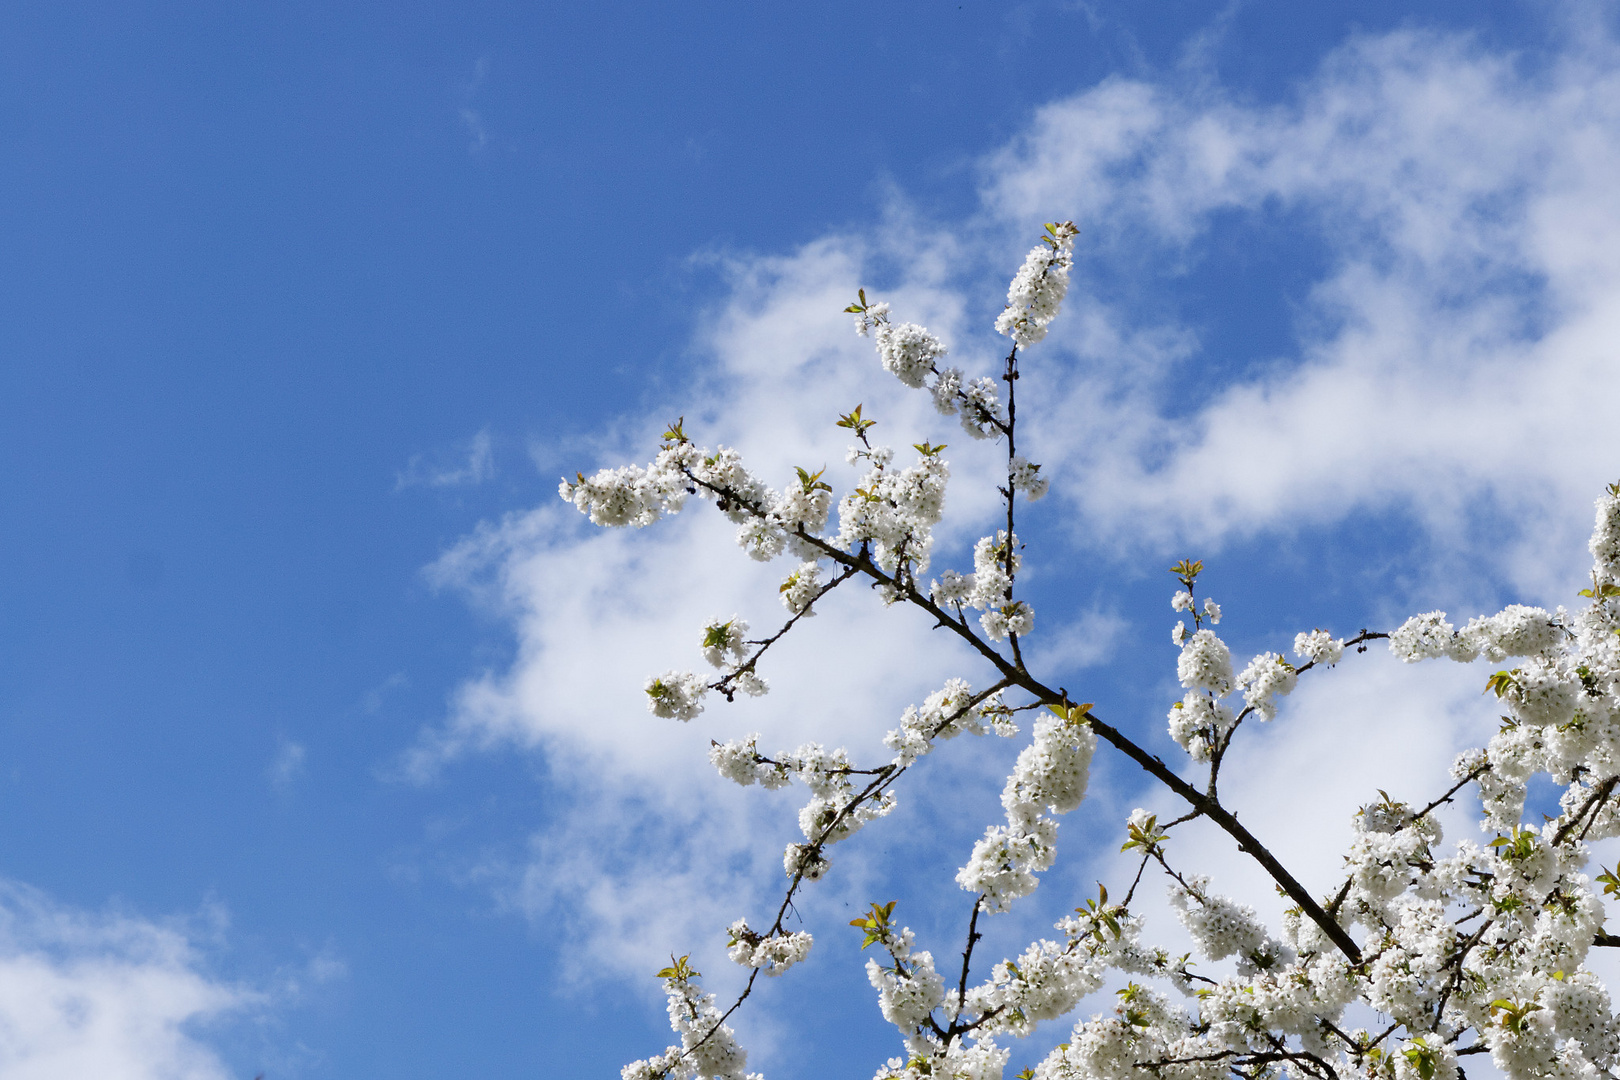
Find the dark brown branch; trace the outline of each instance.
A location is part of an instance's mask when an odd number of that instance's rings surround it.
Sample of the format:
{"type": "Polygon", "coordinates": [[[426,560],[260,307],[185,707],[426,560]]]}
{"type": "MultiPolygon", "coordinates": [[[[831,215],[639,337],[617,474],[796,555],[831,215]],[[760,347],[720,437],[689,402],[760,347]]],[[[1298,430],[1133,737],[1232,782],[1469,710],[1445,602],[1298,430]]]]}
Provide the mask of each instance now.
{"type": "Polygon", "coordinates": [[[796,613],[771,637],[747,643],[758,647],[746,662],[709,686],[724,695],[728,701],[734,700],[735,691],[731,685],[736,678],[745,673],[755,671],[758,661],[771,646],[783,637],[803,618],[807,617],[813,610],[814,604],[831,591],[859,572],[854,568],[848,568],[821,588],[811,600],[807,602],[802,610],[796,613]]]}
{"type": "Polygon", "coordinates": [[[1144,854],[1125,897],[1120,906],[1127,909],[1141,880],[1146,866],[1152,857],[1151,851],[1144,854]]]}
{"type": "MultiPolygon", "coordinates": [[[[1587,798],[1573,815],[1557,831],[1552,840],[1553,845],[1561,844],[1573,829],[1585,819],[1590,812],[1595,822],[1597,813],[1620,781],[1620,775],[1611,776],[1595,786],[1587,798]]],[[[1581,833],[1582,840],[1590,826],[1581,833]]]]}
{"type": "Polygon", "coordinates": [[[966,944],[963,951],[963,959],[958,988],[957,1020],[952,1022],[951,1034],[958,1033],[958,1025],[965,1002],[966,985],[970,970],[971,956],[976,943],[982,938],[976,928],[984,897],[982,892],[975,900],[971,915],[966,944]]]}
{"type": "Polygon", "coordinates": [[[1491,769],[1491,765],[1487,762],[1474,768],[1443,794],[1434,800],[1412,817],[1413,821],[1423,818],[1442,804],[1450,803],[1454,795],[1469,783],[1474,781],[1491,769]]]}
{"type": "MultiPolygon", "coordinates": [[[[1474,781],[1492,767],[1487,763],[1483,763],[1472,770],[1441,795],[1401,823],[1395,831],[1399,832],[1424,818],[1440,805],[1451,802],[1454,795],[1469,783],[1474,781]]],[[[1339,909],[1347,897],[1352,884],[1351,879],[1346,879],[1333,900],[1328,905],[1326,911],[1336,919],[1339,909]]],[[[1388,635],[1375,635],[1381,637],[1388,635]]]]}
{"type": "MultiPolygon", "coordinates": [[[[1225,756],[1239,727],[1253,711],[1253,707],[1247,706],[1237,714],[1232,726],[1222,737],[1218,746],[1213,749],[1211,756],[1211,769],[1207,792],[1211,799],[1218,799],[1217,790],[1218,777],[1225,756]]],[[[1366,641],[1389,638],[1387,633],[1369,631],[1363,628],[1358,635],[1343,642],[1343,647],[1363,646],[1366,641]]],[[[1318,666],[1317,661],[1313,660],[1295,669],[1296,677],[1318,666]]],[[[1196,624],[1199,618],[1196,605],[1192,610],[1196,624]]]]}
{"type": "Polygon", "coordinates": [[[1092,716],[1091,723],[1093,730],[1225,831],[1237,842],[1239,848],[1258,862],[1294,902],[1352,962],[1360,962],[1362,952],[1343,927],[1330,917],[1310,894],[1258,839],[1229,811],[1215,801],[1208,798],[1172,771],[1159,759],[1151,755],[1116,729],[1092,716]]]}
{"type": "MultiPolygon", "coordinates": [[[[1361,951],[1343,927],[1327,915],[1318,902],[1234,814],[1183,779],[1158,758],[1094,715],[1087,715],[1093,731],[1230,835],[1242,851],[1254,858],[1292,900],[1352,962],[1360,962],[1361,951]]],[[[940,627],[950,630],[993,665],[1009,684],[1018,686],[1045,704],[1068,704],[1067,692],[1046,686],[975,634],[964,619],[955,618],[910,583],[901,583],[875,564],[865,550],[853,555],[799,527],[794,535],[843,567],[855,569],[931,615],[940,627]]],[[[692,477],[697,483],[762,517],[765,510],[692,477]]]]}
{"type": "MultiPolygon", "coordinates": [[[[1007,411],[1008,418],[1004,430],[1007,441],[1008,475],[1007,485],[1003,492],[1006,504],[1006,518],[1007,548],[1004,560],[1004,568],[1008,578],[1007,600],[1010,605],[1013,601],[1015,546],[1014,515],[1016,491],[1014,484],[1013,463],[1016,457],[1016,382],[1018,378],[1017,361],[1017,346],[1015,342],[1006,359],[1003,378],[1007,385],[1008,402],[1007,411]]],[[[1009,631],[1008,636],[1015,664],[1020,671],[1025,670],[1018,635],[1009,631]]]]}
{"type": "MultiPolygon", "coordinates": [[[[895,767],[891,765],[872,770],[848,770],[852,773],[875,775],[875,779],[862,791],[843,806],[807,847],[809,852],[817,857],[840,824],[858,805],[883,795],[910,766],[895,767]]],[[[693,1052],[706,1043],[749,996],[761,969],[754,968],[739,996],[706,1034],[683,1053],[683,1057],[693,1052]]],[[[804,879],[804,868],[801,860],[801,867],[794,874],[774,921],[762,938],[776,937],[784,928],[784,922],[793,900],[804,879]]],[[[1006,688],[1009,683],[1003,682],[972,696],[968,702],[948,716],[934,732],[941,730],[992,695],[1006,688]]],[[[943,1038],[945,1033],[930,1016],[928,1023],[943,1038]]],[[[976,924],[978,908],[976,903],[973,919],[976,924]]]]}

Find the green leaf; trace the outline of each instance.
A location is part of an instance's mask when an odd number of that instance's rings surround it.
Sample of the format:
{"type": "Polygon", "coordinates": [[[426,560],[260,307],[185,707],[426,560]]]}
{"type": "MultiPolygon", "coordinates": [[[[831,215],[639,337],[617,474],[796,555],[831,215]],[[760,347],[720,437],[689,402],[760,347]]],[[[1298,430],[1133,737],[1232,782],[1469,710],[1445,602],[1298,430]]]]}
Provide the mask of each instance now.
{"type": "Polygon", "coordinates": [[[827,471],[825,466],[812,475],[803,468],[795,466],[804,493],[810,494],[818,490],[831,491],[832,487],[819,479],[827,471]]]}
{"type": "Polygon", "coordinates": [[[1201,560],[1192,560],[1184,559],[1170,568],[1170,572],[1176,575],[1187,589],[1191,590],[1198,575],[1202,570],[1204,565],[1201,560]]]}
{"type": "Polygon", "coordinates": [[[854,430],[857,436],[864,439],[864,434],[870,427],[875,426],[876,421],[864,419],[862,415],[862,405],[858,404],[852,412],[841,415],[836,426],[854,430]]]}
{"type": "Polygon", "coordinates": [[[1420,1080],[1432,1080],[1436,1074],[1438,1061],[1435,1048],[1430,1046],[1423,1037],[1414,1040],[1408,1048],[1402,1051],[1402,1055],[1411,1063],[1418,1073],[1420,1080]]]}
{"type": "Polygon", "coordinates": [[[1121,852],[1137,848],[1143,849],[1145,855],[1158,851],[1168,835],[1157,828],[1157,815],[1150,815],[1142,825],[1128,824],[1128,840],[1121,848],[1121,852]]]}
{"type": "Polygon", "coordinates": [[[861,949],[863,950],[870,945],[882,942],[888,934],[890,926],[890,918],[897,901],[891,901],[883,905],[872,903],[869,915],[851,920],[849,925],[867,930],[861,949]]]}
{"type": "Polygon", "coordinates": [[[661,969],[657,974],[657,978],[684,980],[698,977],[702,974],[694,970],[689,966],[689,956],[682,956],[677,960],[672,956],[672,966],[661,969]]]}
{"type": "Polygon", "coordinates": [[[1058,703],[1048,703],[1047,707],[1055,716],[1074,722],[1086,721],[1090,719],[1090,712],[1095,703],[1085,703],[1070,705],[1065,702],[1058,703]]]}
{"type": "Polygon", "coordinates": [[[1499,1014],[1498,1021],[1503,1028],[1516,1033],[1522,1033],[1526,1019],[1530,1013],[1541,1009],[1540,1005],[1534,1002],[1518,1003],[1505,999],[1498,999],[1490,1004],[1491,1012],[1499,1014]]]}

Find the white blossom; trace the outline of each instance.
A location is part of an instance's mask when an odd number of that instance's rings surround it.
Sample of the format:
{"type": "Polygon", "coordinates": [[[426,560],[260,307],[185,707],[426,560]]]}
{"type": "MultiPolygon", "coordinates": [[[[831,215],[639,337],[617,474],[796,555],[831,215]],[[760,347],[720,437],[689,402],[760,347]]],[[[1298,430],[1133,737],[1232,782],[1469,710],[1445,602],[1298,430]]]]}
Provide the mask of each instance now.
{"type": "Polygon", "coordinates": [[[986,376],[963,382],[960,393],[961,401],[961,425],[966,433],[977,439],[994,438],[998,433],[998,425],[1005,425],[1007,418],[1005,407],[1000,403],[998,390],[994,380],[986,376]]]}
{"type": "Polygon", "coordinates": [[[1096,735],[1087,722],[1048,716],[1036,721],[1031,743],[1020,754],[1002,793],[1001,801],[1011,823],[1027,824],[1046,811],[1061,814],[1068,813],[1080,805],[1088,787],[1090,762],[1096,747],[1096,735]]]}
{"type": "Polygon", "coordinates": [[[717,669],[725,667],[729,659],[740,659],[746,656],[745,638],[749,623],[734,615],[728,620],[712,619],[705,627],[702,647],[705,660],[717,669]]]}
{"type": "Polygon", "coordinates": [[[1178,917],[1191,936],[1200,956],[1212,961],[1235,955],[1250,957],[1264,954],[1269,939],[1252,907],[1208,892],[1208,878],[1194,876],[1188,880],[1188,888],[1176,881],[1169,887],[1169,897],[1178,917]]]}
{"type": "Polygon", "coordinates": [[[747,1053],[737,1044],[733,1030],[720,1022],[721,1012],[715,1006],[713,996],[700,990],[696,983],[696,973],[664,979],[668,1014],[672,1028],[681,1038],[680,1045],[669,1048],[663,1055],[629,1064],[621,1072],[621,1080],[653,1080],[660,1077],[683,1080],[701,1077],[716,1080],[745,1080],[747,1053]]]}
{"type": "Polygon", "coordinates": [[[1321,666],[1333,666],[1342,658],[1344,647],[1343,642],[1324,630],[1316,629],[1308,633],[1302,632],[1296,635],[1293,650],[1296,656],[1321,666]]]}
{"type": "Polygon", "coordinates": [[[1620,584],[1620,497],[1611,494],[1596,501],[1596,520],[1589,547],[1594,560],[1594,572],[1597,585],[1610,584],[1620,584]]]}
{"type": "Polygon", "coordinates": [[[1274,718],[1276,711],[1276,698],[1291,693],[1297,681],[1297,670],[1277,653],[1266,652],[1256,657],[1237,677],[1237,687],[1242,691],[1245,703],[1261,721],[1268,721],[1274,718]]]}
{"type": "MultiPolygon", "coordinates": [[[[1231,651],[1214,630],[1221,606],[1191,593],[1200,564],[1184,562],[1174,571],[1186,587],[1172,598],[1180,698],[1168,712],[1168,733],[1189,755],[1172,777],[1126,726],[1108,727],[1014,642],[1034,629],[1032,607],[1014,592],[1023,552],[1010,528],[977,541],[971,571],[941,570],[921,608],[997,680],[986,695],[957,677],[903,712],[875,763],[815,742],[765,754],[758,734],[711,744],[708,759],[722,777],[744,787],[804,787],[797,818],[803,841],[785,845],[783,912],[802,910],[799,890],[830,872],[827,850],[894,811],[901,791],[931,771],[919,763],[959,735],[1016,734],[1015,715],[1033,711],[1032,731],[1001,791],[1002,818],[984,828],[955,881],[977,897],[972,919],[1004,913],[1055,865],[1058,817],[1083,805],[1099,732],[1196,809],[1130,814],[1122,850],[1140,855],[1127,888],[1099,889],[1055,924],[1058,933],[945,973],[881,902],[859,924],[884,952],[866,963],[881,1014],[899,1029],[904,1052],[876,1072],[884,1080],[1000,1080],[1010,1056],[995,1040],[1030,1036],[1039,1024],[1070,1016],[1105,986],[1115,987],[1112,1009],[1086,1018],[1033,1069],[1036,1080],[1224,1080],[1231,1075],[1308,1074],[1342,1080],[1460,1080],[1459,1053],[1486,1052],[1507,1080],[1594,1080],[1620,1072],[1620,1026],[1591,950],[1604,943],[1605,896],[1620,887],[1588,847],[1620,834],[1620,485],[1597,503],[1589,600],[1571,612],[1514,604],[1454,627],[1443,611],[1414,615],[1389,634],[1391,652],[1404,660],[1489,661],[1475,747],[1456,757],[1451,790],[1384,793],[1355,812],[1342,861],[1311,856],[1308,901],[1263,846],[1275,823],[1237,815],[1215,790],[1241,715],[1269,721],[1307,669],[1345,663],[1345,641],[1317,628],[1292,639],[1301,667],[1264,650],[1234,676],[1231,651]],[[1177,831],[1192,816],[1220,827],[1295,899],[1272,931],[1253,906],[1220,893],[1188,867],[1206,862],[1207,835],[1177,831]],[[1202,966],[1149,937],[1136,889],[1155,873],[1169,880],[1170,903],[1202,966]],[[1433,813],[1474,808],[1485,837],[1447,841],[1433,813]]],[[[923,442],[917,460],[901,467],[889,447],[867,445],[866,422],[843,418],[860,439],[847,458],[861,474],[837,502],[837,535],[819,546],[835,501],[830,484],[804,469],[779,492],[751,473],[733,448],[699,449],[675,423],[651,464],[608,469],[561,483],[560,494],[600,526],[644,527],[695,498],[714,502],[751,558],[797,560],[778,592],[795,618],[836,582],[863,577],[885,604],[918,601],[951,473],[938,448],[923,442]]],[[[861,294],[856,329],[875,338],[883,366],[981,439],[1013,434],[997,381],[938,366],[945,344],[861,294]]],[[[677,1046],[624,1067],[624,1080],[744,1080],[745,1055],[684,957],[661,972],[677,1046]]],[[[718,680],[670,670],[645,684],[651,712],[690,722],[715,688],[728,699],[766,691],[762,663],[784,654],[748,640],[749,625],[736,615],[704,624],[701,649],[718,680]]],[[[1073,227],[1064,223],[1023,264],[997,327],[1023,347],[1040,341],[1061,303],[1072,263],[1073,227]]],[[[727,955],[750,972],[780,975],[804,961],[813,944],[809,930],[756,932],[741,918],[728,927],[727,955]]],[[[958,830],[971,799],[925,802],[921,844],[958,830]]],[[[1003,497],[1010,516],[1018,492],[1037,499],[1048,485],[1038,466],[1011,455],[1003,497]]],[[[1276,778],[1307,798],[1320,762],[1276,778]]]]}
{"type": "Polygon", "coordinates": [[[809,616],[814,616],[815,610],[809,606],[819,594],[821,586],[819,565],[813,561],[806,561],[794,570],[784,582],[779,590],[782,603],[790,612],[796,615],[808,611],[809,616]]]}
{"type": "Polygon", "coordinates": [[[1013,489],[1025,492],[1032,502],[1038,500],[1047,493],[1049,486],[1048,479],[1039,475],[1041,465],[1029,463],[1021,454],[1012,458],[1009,465],[1009,479],[1013,489]]]}
{"type": "Polygon", "coordinates": [[[1206,690],[1221,696],[1231,690],[1233,677],[1230,650],[1210,629],[1200,629],[1190,637],[1182,648],[1177,667],[1178,678],[1183,686],[1191,690],[1206,690]]]}
{"type": "Polygon", "coordinates": [[[1235,723],[1235,717],[1231,709],[1207,693],[1195,691],[1173,705],[1167,717],[1172,738],[1197,761],[1205,761],[1235,723]]]}
{"type": "Polygon", "coordinates": [[[907,385],[914,388],[923,386],[927,375],[933,373],[935,360],[946,353],[946,347],[923,327],[913,323],[905,323],[891,327],[885,323],[877,326],[875,338],[883,367],[907,385]]]}
{"type": "Polygon", "coordinates": [[[920,1025],[932,1010],[944,1001],[944,979],[934,968],[932,954],[924,950],[909,953],[902,972],[882,965],[875,959],[868,960],[866,968],[869,980],[879,994],[880,1009],[885,1020],[907,1031],[920,1025]]]}
{"type": "Polygon", "coordinates": [[[1390,651],[1408,663],[1432,658],[1447,657],[1467,662],[1477,656],[1477,648],[1467,641],[1458,637],[1452,625],[1446,621],[1444,612],[1435,611],[1411,617],[1390,635],[1390,651]]]}
{"type": "Polygon", "coordinates": [[[962,574],[953,570],[945,570],[931,586],[930,593],[935,602],[945,605],[959,605],[968,603],[975,590],[976,580],[973,574],[962,574]]]}
{"type": "Polygon", "coordinates": [[[1469,648],[1493,662],[1499,662],[1508,657],[1531,656],[1553,647],[1561,641],[1561,627],[1551,614],[1543,609],[1513,604],[1494,616],[1473,618],[1459,634],[1460,640],[1468,643],[1469,648]]]}
{"type": "Polygon", "coordinates": [[[1073,241],[1078,231],[1068,222],[1050,228],[1049,241],[1032,249],[1009,287],[1006,308],[996,321],[997,332],[1013,338],[1020,347],[1035,344],[1045,337],[1049,325],[1057,315],[1067,288],[1072,259],[1073,241]]]}
{"type": "Polygon", "coordinates": [[[648,708],[654,715],[688,722],[703,711],[702,700],[709,688],[702,678],[694,674],[670,670],[661,675],[648,679],[643,688],[648,698],[648,708]]]}
{"type": "Polygon", "coordinates": [[[1043,816],[1027,827],[1010,826],[991,826],[975,845],[968,862],[957,874],[956,881],[967,892],[985,894],[983,910],[993,913],[1007,910],[1013,901],[1034,891],[1038,884],[1037,874],[1050,868],[1055,858],[1056,823],[1043,816]]]}
{"type": "Polygon", "coordinates": [[[878,302],[867,306],[862,310],[856,313],[854,320],[857,334],[863,337],[869,336],[873,330],[886,322],[888,313],[891,309],[889,304],[885,302],[878,302]]]}
{"type": "Polygon", "coordinates": [[[813,944],[813,937],[808,932],[794,932],[763,936],[751,930],[745,920],[739,919],[728,928],[728,957],[740,966],[763,969],[769,976],[779,976],[807,957],[813,944]]]}
{"type": "Polygon", "coordinates": [[[937,371],[936,379],[931,389],[932,398],[938,412],[944,415],[954,415],[959,411],[963,394],[963,373],[960,368],[948,367],[937,371]]]}
{"type": "Polygon", "coordinates": [[[990,729],[1008,735],[1009,722],[999,716],[986,723],[986,712],[1000,707],[1000,693],[991,694],[974,703],[971,687],[962,679],[950,679],[941,690],[929,695],[921,707],[909,706],[901,717],[901,727],[887,733],[883,744],[895,752],[894,764],[903,767],[932,751],[937,740],[951,740],[963,732],[981,735],[990,729]]]}

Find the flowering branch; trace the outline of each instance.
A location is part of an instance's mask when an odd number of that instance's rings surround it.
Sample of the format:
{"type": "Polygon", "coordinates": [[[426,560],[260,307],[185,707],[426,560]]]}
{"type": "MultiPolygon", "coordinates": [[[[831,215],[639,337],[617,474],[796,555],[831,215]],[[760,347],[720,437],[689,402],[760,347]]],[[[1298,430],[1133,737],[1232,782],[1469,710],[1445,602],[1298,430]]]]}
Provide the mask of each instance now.
{"type": "MultiPolygon", "coordinates": [[[[1172,629],[1182,695],[1166,716],[1171,739],[1208,773],[1198,783],[1027,666],[1021,643],[1034,629],[1034,609],[1014,592],[1024,548],[1016,532],[1018,493],[1039,500],[1049,480],[1018,452],[1016,395],[1020,353],[1042,341],[1065,296],[1077,230],[1069,222],[1051,224],[1014,279],[996,329],[1012,339],[998,383],[945,365],[946,345],[919,325],[891,321],[889,305],[860,296],[848,309],[890,374],[924,391],[974,439],[1006,439],[1003,527],[974,544],[972,571],[927,576],[950,473],[941,445],[914,443],[919,458],[903,467],[868,435],[875,422],[857,407],[837,422],[855,436],[846,461],[864,471],[837,503],[837,530],[829,531],[834,485],[803,469],[780,491],[748,472],[735,449],[698,449],[676,421],[651,466],[612,469],[562,482],[561,494],[599,525],[644,527],[693,498],[710,501],[738,527],[737,541],[754,559],[798,559],[778,593],[790,616],[772,636],[751,640],[740,617],[704,626],[702,653],[722,674],[712,681],[672,670],[647,682],[649,710],[685,722],[703,713],[705,695],[765,694],[764,658],[834,588],[860,577],[885,604],[919,610],[989,667],[993,682],[979,692],[957,678],[906,712],[884,741],[892,760],[857,768],[842,749],[761,753],[756,736],[712,745],[710,759],[725,778],[774,789],[799,781],[811,794],[798,819],[805,838],[783,853],[788,884],[771,926],[760,933],[739,919],[728,929],[730,958],[752,969],[740,996],[722,1013],[683,957],[661,972],[680,1045],[624,1069],[625,1080],[743,1080],[746,1057],[726,1024],[764,972],[779,976],[808,955],[811,934],[786,928],[799,889],[829,872],[826,850],[894,809],[898,781],[918,759],[961,734],[1015,736],[1020,713],[1037,717],[1001,795],[1006,822],[989,825],[955,878],[973,897],[959,974],[951,989],[887,902],[855,922],[889,957],[866,965],[883,1016],[900,1030],[908,1054],[879,1068],[876,1080],[1002,1076],[1008,1053],[994,1042],[1071,1013],[1116,970],[1178,991],[1194,1011],[1135,979],[1117,992],[1114,1012],[1076,1023],[1071,1038],[1024,1075],[1040,1080],[1263,1080],[1281,1069],[1324,1080],[1460,1080],[1459,1056],[1486,1052],[1510,1080],[1620,1076],[1620,1022],[1585,959],[1591,947],[1620,945],[1603,927],[1603,902],[1585,873],[1587,842],[1620,835],[1620,483],[1598,502],[1589,604],[1574,614],[1515,605],[1455,628],[1440,611],[1414,616],[1389,634],[1367,630],[1344,640],[1318,628],[1295,636],[1292,661],[1265,651],[1236,673],[1213,598],[1194,599],[1203,562],[1180,560],[1172,608],[1191,617],[1172,629]],[[1520,661],[1491,675],[1485,688],[1507,712],[1486,745],[1457,759],[1449,789],[1418,811],[1386,795],[1357,811],[1344,883],[1323,903],[1219,799],[1221,768],[1244,722],[1271,722],[1300,677],[1378,639],[1404,660],[1520,661]],[[1123,903],[1110,903],[1105,886],[1056,925],[1060,940],[1039,940],[971,984],[980,924],[1032,892],[1056,859],[1057,818],[1082,804],[1098,739],[1115,748],[1188,808],[1167,825],[1141,809],[1130,815],[1124,849],[1141,853],[1123,903]],[[1292,904],[1274,933],[1249,906],[1217,893],[1208,879],[1174,870],[1165,852],[1172,829],[1203,817],[1260,866],[1292,904]],[[1191,958],[1143,943],[1144,920],[1130,909],[1150,861],[1165,871],[1172,906],[1202,960],[1225,967],[1194,975],[1191,958]],[[1460,840],[1446,854],[1434,810],[1474,785],[1489,845],[1460,840]],[[1561,813],[1538,827],[1523,822],[1528,782],[1541,773],[1562,787],[1561,813]],[[1345,1024],[1350,1006],[1384,1017],[1374,1034],[1345,1024]]],[[[1620,896],[1620,875],[1602,872],[1603,894],[1620,896]]]]}

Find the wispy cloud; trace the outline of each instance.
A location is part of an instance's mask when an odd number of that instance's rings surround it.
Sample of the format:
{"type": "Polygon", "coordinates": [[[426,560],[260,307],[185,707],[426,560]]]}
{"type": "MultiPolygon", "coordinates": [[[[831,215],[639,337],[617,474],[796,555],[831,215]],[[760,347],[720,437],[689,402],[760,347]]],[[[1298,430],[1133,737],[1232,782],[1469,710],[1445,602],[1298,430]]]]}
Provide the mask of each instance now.
{"type": "Polygon", "coordinates": [[[381,711],[387,699],[392,693],[409,687],[410,681],[403,672],[396,672],[366,692],[362,699],[362,707],[367,714],[375,714],[381,711]]]}
{"type": "Polygon", "coordinates": [[[488,133],[485,127],[481,114],[473,108],[464,106],[460,109],[458,114],[469,136],[469,149],[473,151],[482,150],[488,143],[488,133]]]}
{"type": "Polygon", "coordinates": [[[301,744],[282,737],[266,773],[273,786],[284,789],[290,786],[304,774],[305,768],[306,748],[301,744]]]}
{"type": "Polygon", "coordinates": [[[415,486],[441,487],[474,486],[494,478],[495,468],[491,436],[487,429],[480,431],[451,454],[441,455],[431,460],[423,455],[413,455],[405,469],[396,474],[395,491],[415,486]]]}
{"type": "Polygon", "coordinates": [[[35,889],[0,881],[0,1031],[0,1075],[12,1080],[28,1080],[75,1076],[115,1077],[127,1080],[222,1080],[234,1076],[214,1049],[195,1033],[198,1026],[263,1006],[264,996],[209,975],[188,930],[117,914],[93,914],[59,907],[35,889]]]}
{"type": "Polygon", "coordinates": [[[488,57],[482,57],[475,62],[472,78],[460,89],[462,102],[458,110],[458,116],[469,138],[468,151],[475,154],[485,149],[489,141],[489,134],[481,111],[474,107],[473,102],[488,74],[490,64],[488,57]]]}

